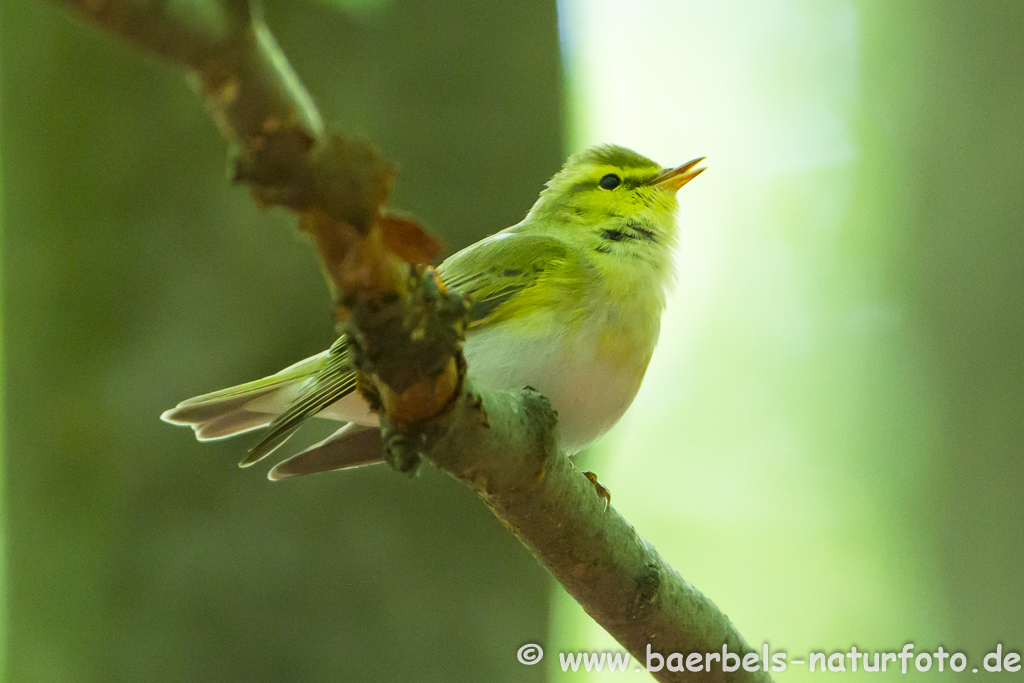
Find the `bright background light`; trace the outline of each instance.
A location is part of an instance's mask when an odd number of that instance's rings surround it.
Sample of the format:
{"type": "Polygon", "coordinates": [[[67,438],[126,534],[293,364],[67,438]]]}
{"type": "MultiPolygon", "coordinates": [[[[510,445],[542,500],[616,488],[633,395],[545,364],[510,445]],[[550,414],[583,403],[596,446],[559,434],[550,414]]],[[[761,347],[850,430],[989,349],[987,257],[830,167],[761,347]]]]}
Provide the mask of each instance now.
{"type": "MultiPolygon", "coordinates": [[[[664,317],[661,339],[640,395],[620,425],[598,447],[588,463],[612,490],[613,503],[684,577],[719,604],[752,644],[768,643],[796,658],[810,650],[897,649],[908,641],[934,647],[944,632],[944,601],[929,571],[924,540],[915,535],[919,519],[899,512],[928,482],[930,409],[915,342],[900,306],[884,293],[882,262],[889,237],[867,223],[885,212],[886,196],[864,192],[864,173],[885,178],[887,159],[869,153],[872,141],[858,132],[862,89],[857,3],[790,0],[716,2],[565,0],[558,6],[572,106],[570,141],[574,150],[600,141],[625,144],[668,166],[706,155],[708,171],[683,190],[678,281],[664,317]]],[[[550,650],[620,648],[559,590],[550,650]]],[[[797,665],[777,678],[794,681],[810,675],[797,665]]]]}

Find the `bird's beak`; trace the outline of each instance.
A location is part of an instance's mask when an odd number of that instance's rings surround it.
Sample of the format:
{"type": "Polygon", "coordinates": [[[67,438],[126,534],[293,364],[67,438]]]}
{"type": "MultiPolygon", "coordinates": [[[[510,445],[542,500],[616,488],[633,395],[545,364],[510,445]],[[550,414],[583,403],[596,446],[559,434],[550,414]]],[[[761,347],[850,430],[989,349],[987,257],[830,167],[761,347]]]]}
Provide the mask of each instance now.
{"type": "Polygon", "coordinates": [[[702,157],[672,169],[665,169],[662,174],[653,180],[651,185],[664,189],[673,191],[677,191],[684,185],[694,178],[706,169],[704,168],[694,168],[706,158],[702,157]]]}

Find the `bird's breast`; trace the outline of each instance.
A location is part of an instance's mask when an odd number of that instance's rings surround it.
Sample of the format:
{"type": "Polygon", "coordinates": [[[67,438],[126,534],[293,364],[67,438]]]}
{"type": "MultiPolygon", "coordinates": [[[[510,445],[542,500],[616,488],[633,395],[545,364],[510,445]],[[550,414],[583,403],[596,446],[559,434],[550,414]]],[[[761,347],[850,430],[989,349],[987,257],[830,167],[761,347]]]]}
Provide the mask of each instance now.
{"type": "Polygon", "coordinates": [[[470,376],[477,382],[498,389],[517,388],[531,386],[549,398],[558,415],[560,444],[571,454],[605,433],[621,418],[638,391],[655,344],[658,324],[657,316],[628,322],[609,310],[580,318],[561,319],[546,312],[537,312],[532,320],[513,320],[474,332],[466,339],[465,352],[470,376]]]}

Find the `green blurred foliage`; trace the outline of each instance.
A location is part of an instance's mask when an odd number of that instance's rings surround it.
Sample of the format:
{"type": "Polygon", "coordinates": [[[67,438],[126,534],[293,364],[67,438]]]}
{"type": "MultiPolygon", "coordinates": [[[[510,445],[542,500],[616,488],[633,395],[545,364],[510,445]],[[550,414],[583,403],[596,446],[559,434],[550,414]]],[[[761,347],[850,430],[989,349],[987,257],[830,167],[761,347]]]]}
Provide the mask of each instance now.
{"type": "Polygon", "coordinates": [[[358,17],[371,18],[390,5],[391,0],[319,0],[322,2],[358,17]]]}
{"type": "MultiPolygon", "coordinates": [[[[465,488],[432,471],[411,482],[382,467],[273,485],[257,470],[236,469],[246,440],[198,445],[188,432],[159,423],[157,415],[183,398],[269,373],[325,347],[333,339],[328,297],[311,249],[296,236],[288,215],[257,211],[244,190],[228,186],[224,145],[178,71],[106,36],[50,2],[0,3],[4,260],[4,359],[7,392],[5,508],[9,606],[9,681],[52,683],[102,681],[539,681],[544,672],[524,669],[514,660],[517,646],[546,634],[549,579],[533,559],[465,488]]],[[[325,3],[266,2],[267,20],[331,123],[374,140],[403,168],[393,204],[414,212],[443,236],[451,251],[520,219],[562,158],[561,84],[554,3],[547,0],[520,3],[394,0],[356,18],[325,3]]]]}
{"type": "MultiPolygon", "coordinates": [[[[7,613],[6,548],[7,538],[6,525],[0,525],[0,672],[6,671],[7,639],[7,613]]],[[[2,485],[4,470],[4,447],[6,443],[6,429],[4,393],[6,383],[3,378],[3,365],[0,361],[0,511],[5,510],[5,497],[2,485]]],[[[0,206],[3,206],[3,164],[0,158],[0,206]]],[[[0,210],[0,254],[3,254],[3,214],[0,210]]],[[[3,291],[0,287],[0,318],[3,314],[3,291]]],[[[3,335],[0,333],[0,359],[3,359],[3,335]]],[[[0,283],[3,276],[2,259],[0,259],[0,283]]],[[[0,674],[0,681],[4,680],[2,672],[0,674]]],[[[0,512],[0,521],[3,513],[0,512]]]]}
{"type": "MultiPolygon", "coordinates": [[[[613,501],[685,576],[721,605],[750,640],[791,650],[902,647],[964,649],[976,661],[996,644],[1024,649],[1024,229],[1024,14],[1018,1],[747,0],[707,3],[565,0],[561,20],[569,48],[598,36],[568,83],[581,125],[567,126],[573,139],[627,143],[669,164],[707,153],[711,170],[685,189],[680,284],[667,312],[661,345],[633,411],[590,459],[613,492],[613,501]]],[[[548,580],[513,538],[462,488],[431,471],[413,483],[380,469],[271,485],[256,472],[234,469],[244,443],[198,444],[154,417],[181,398],[275,370],[330,343],[329,302],[309,248],[294,238],[286,215],[256,212],[242,190],[227,189],[222,143],[176,71],[109,39],[46,3],[0,3],[0,139],[3,167],[3,338],[7,407],[5,505],[11,681],[188,680],[540,680],[543,668],[517,665],[514,650],[528,640],[556,651],[604,644],[591,621],[561,593],[553,634],[546,638],[548,580]]],[[[561,158],[560,80],[553,4],[339,0],[302,4],[269,2],[268,21],[332,123],[370,137],[403,166],[395,204],[418,213],[455,249],[520,218],[561,158]]],[[[810,675],[793,668],[779,680],[810,675]]]]}

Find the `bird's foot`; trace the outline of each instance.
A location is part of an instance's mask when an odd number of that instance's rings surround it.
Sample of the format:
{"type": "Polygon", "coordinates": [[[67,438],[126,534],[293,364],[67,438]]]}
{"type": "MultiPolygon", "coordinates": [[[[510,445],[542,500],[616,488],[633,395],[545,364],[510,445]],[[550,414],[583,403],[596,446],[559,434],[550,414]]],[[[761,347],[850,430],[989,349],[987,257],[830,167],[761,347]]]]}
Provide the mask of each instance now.
{"type": "Polygon", "coordinates": [[[600,496],[604,501],[604,508],[606,512],[610,508],[611,498],[611,494],[608,488],[603,485],[598,479],[597,475],[593,472],[587,471],[582,474],[591,482],[598,496],[600,496]]]}

